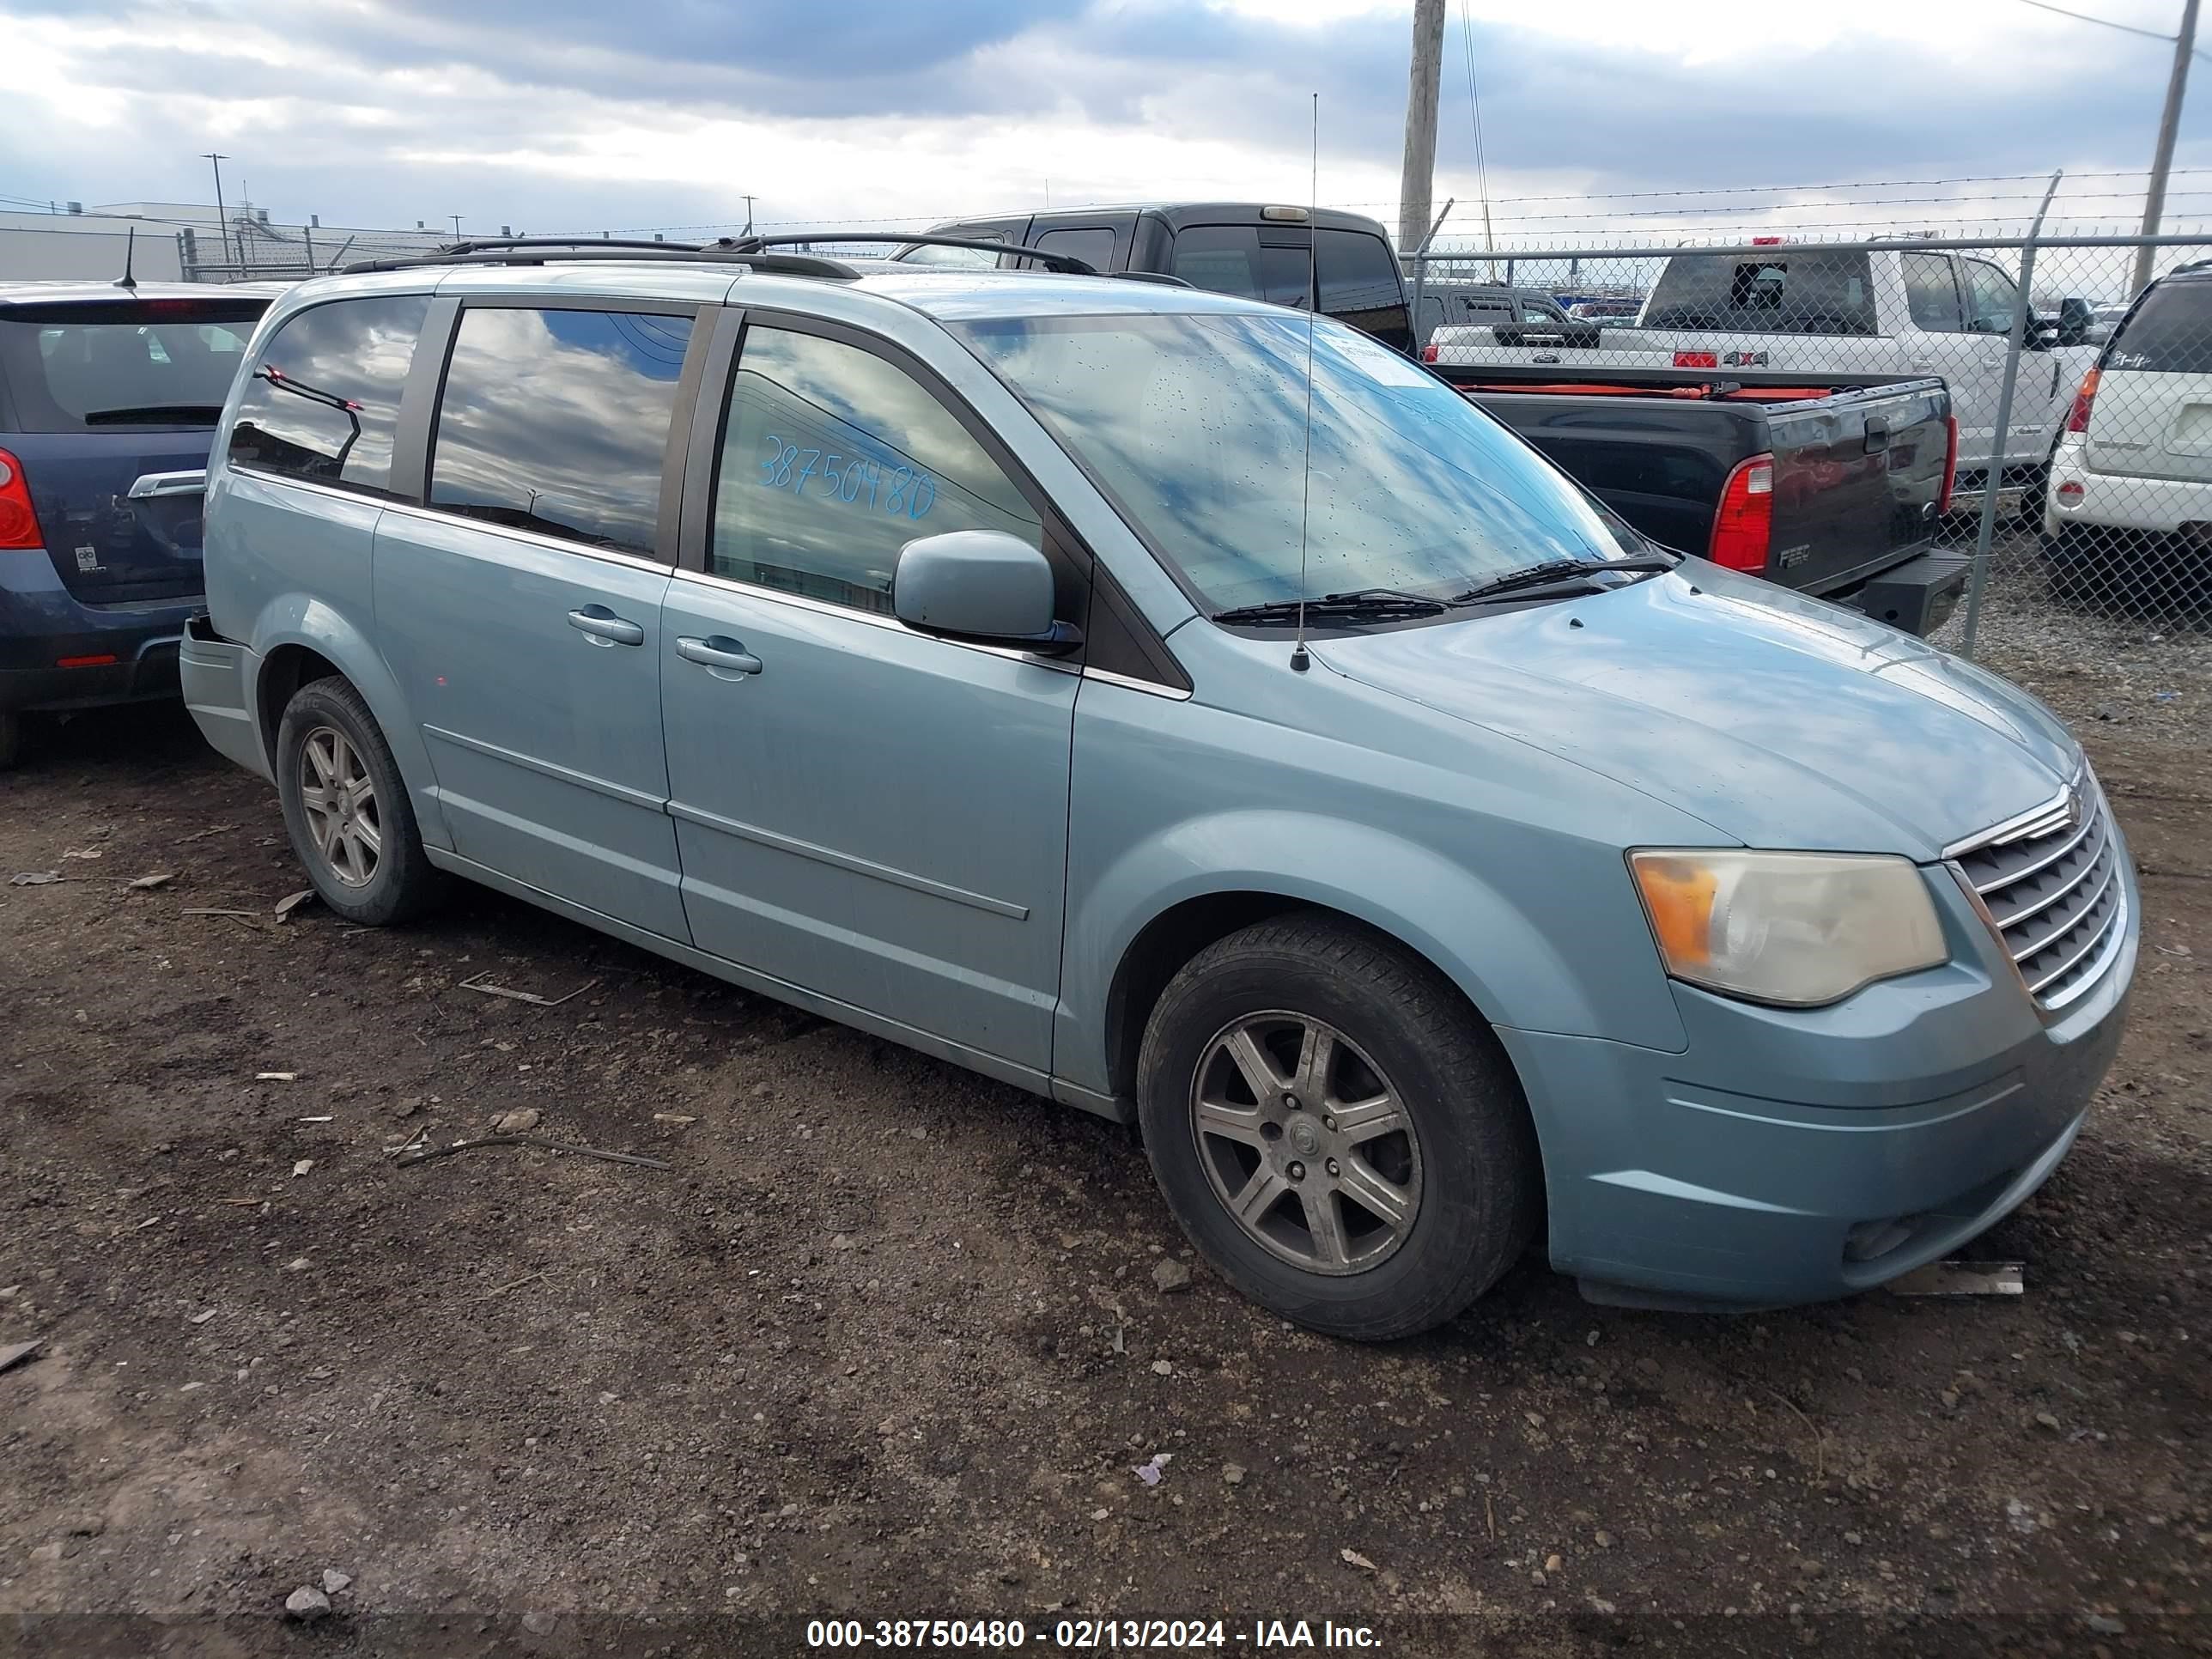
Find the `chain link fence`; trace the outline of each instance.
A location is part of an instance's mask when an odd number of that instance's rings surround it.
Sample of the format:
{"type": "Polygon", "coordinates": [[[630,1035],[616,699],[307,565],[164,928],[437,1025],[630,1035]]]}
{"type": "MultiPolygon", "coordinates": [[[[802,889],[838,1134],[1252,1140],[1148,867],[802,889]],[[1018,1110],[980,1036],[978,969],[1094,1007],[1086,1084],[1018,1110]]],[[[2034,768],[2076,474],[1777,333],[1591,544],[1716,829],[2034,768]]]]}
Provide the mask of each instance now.
{"type": "MultiPolygon", "coordinates": [[[[1930,235],[1845,240],[1804,234],[1675,244],[1434,247],[1406,261],[1423,354],[1455,379],[1489,372],[1517,385],[1609,386],[1687,398],[1808,396],[1935,377],[1946,384],[1956,426],[1955,483],[1947,510],[1925,526],[1934,543],[1973,558],[1968,595],[1936,641],[2045,687],[2069,678],[2117,687],[2160,725],[2201,724],[2212,688],[2212,233],[2159,236],[2059,235],[1972,240],[1930,235]]],[[[1723,477],[1688,448],[1650,451],[1629,487],[1724,511],[1723,477]]],[[[1908,458],[1893,453],[1837,464],[1894,467],[1908,458]]],[[[2072,713],[2095,719],[2094,700],[2072,713]]]]}

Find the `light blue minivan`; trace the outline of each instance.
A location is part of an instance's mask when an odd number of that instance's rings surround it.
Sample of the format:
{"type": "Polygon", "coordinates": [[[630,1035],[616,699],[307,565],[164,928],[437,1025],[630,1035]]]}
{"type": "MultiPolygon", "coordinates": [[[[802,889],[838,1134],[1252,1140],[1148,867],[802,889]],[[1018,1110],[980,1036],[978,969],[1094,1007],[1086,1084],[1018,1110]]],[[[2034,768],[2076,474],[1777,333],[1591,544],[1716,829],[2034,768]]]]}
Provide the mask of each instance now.
{"type": "MultiPolygon", "coordinates": [[[[208,608],[181,649],[185,698],[214,745],[276,783],[297,853],[333,911],[365,924],[404,921],[464,876],[737,983],[1083,1109],[1137,1123],[1174,1215],[1223,1278],[1287,1319],[1352,1338],[1401,1336],[1456,1315],[1534,1241],[1595,1300],[1656,1307],[1774,1306],[1869,1287],[1955,1249],[2021,1204],[2064,1157],[2116,1049],[2138,944],[2138,892],[2123,838],[2075,742],[2034,698],[1887,626],[1656,548],[1423,368],[1346,327],[1219,295],[1085,276],[943,270],[869,275],[805,255],[511,246],[301,284],[262,321],[218,430],[204,514],[208,608]]],[[[1943,456],[1891,453],[1901,489],[1943,456]]]]}

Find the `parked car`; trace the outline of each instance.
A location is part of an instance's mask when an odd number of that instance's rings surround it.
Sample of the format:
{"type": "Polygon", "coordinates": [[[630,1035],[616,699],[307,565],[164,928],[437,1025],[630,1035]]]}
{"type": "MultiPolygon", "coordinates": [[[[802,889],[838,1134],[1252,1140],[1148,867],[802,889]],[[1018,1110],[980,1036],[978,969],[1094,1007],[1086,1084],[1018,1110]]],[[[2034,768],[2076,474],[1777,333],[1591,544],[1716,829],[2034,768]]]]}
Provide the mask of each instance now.
{"type": "Polygon", "coordinates": [[[1495,379],[1460,387],[1487,412],[1518,433],[1639,531],[1662,544],[1838,603],[1923,637],[1946,621],[1964,592],[1971,561],[1933,550],[1951,487],[1956,433],[1944,384],[1934,378],[1855,391],[1703,384],[1690,372],[1667,370],[1604,380],[1590,371],[1571,372],[1547,384],[1523,384],[1556,371],[1498,368],[1495,379]]]}
{"type": "Polygon", "coordinates": [[[1440,371],[1456,380],[1462,368],[1533,362],[1606,371],[1638,367],[1723,370],[1733,380],[1839,387],[1879,385],[1939,374],[1948,382],[1960,427],[1959,473],[1953,503],[1961,510],[1978,509],[1992,454],[1997,457],[2000,510],[2035,518],[2065,400],[2095,354],[2085,343],[2087,308],[2074,328],[2033,328],[2003,441],[1993,434],[2018,295],[2014,276],[1986,258],[1910,245],[1838,249],[1764,239],[1756,254],[1685,252],[1667,258],[1636,326],[1605,328],[1601,343],[1584,353],[1503,347],[1474,333],[1438,336],[1440,371]]]}
{"type": "Polygon", "coordinates": [[[2043,526],[2045,550],[2055,580],[2063,590],[2078,587],[2087,579],[2124,580],[2147,560],[2203,567],[2199,576],[2212,582],[2212,262],[2184,267],[2151,284],[2126,313],[2074,396],[2054,458],[2043,526]]]}
{"type": "Polygon", "coordinates": [[[1697,1306],[1788,1304],[1869,1286],[1956,1249],[2024,1200],[2065,1156],[2116,1047],[2137,946],[2138,890],[2120,833],[2075,742],[2034,698],[1888,628],[1652,545],[1468,401],[1364,333],[1236,296],[1131,282],[992,271],[845,276],[821,262],[690,253],[562,265],[536,247],[304,283],[265,319],[223,419],[207,485],[209,602],[183,653],[188,702],[214,745],[276,784],[295,849],[336,915],[368,925],[418,916],[460,875],[752,989],[1109,1118],[1137,1119],[1170,1209],[1223,1278],[1284,1317],[1352,1338],[1416,1332],[1463,1309],[1540,1232],[1551,1261],[1601,1300],[1697,1306]]]}
{"type": "MultiPolygon", "coordinates": [[[[1420,337],[1425,343],[1443,327],[1484,331],[1495,343],[1528,346],[1595,346],[1599,341],[1599,325],[1571,317],[1551,295],[1540,291],[1496,285],[1430,279],[1419,284],[1420,337]]],[[[1471,340],[1484,337],[1480,331],[1463,337],[1471,340]]]]}
{"type": "Polygon", "coordinates": [[[0,769],[20,757],[25,714],[176,695],[176,647],[185,618],[202,605],[198,493],[166,497],[155,485],[133,491],[140,477],[205,468],[210,435],[253,325],[277,288],[217,289],[185,285],[30,282],[0,284],[0,769]]]}
{"type": "Polygon", "coordinates": [[[917,244],[894,256],[900,263],[952,269],[1020,268],[1028,263],[1011,249],[1019,246],[1081,258],[1099,272],[1169,275],[1203,289],[1297,307],[1308,306],[1317,287],[1320,310],[1406,352],[1414,349],[1402,276],[1385,229],[1378,221],[1340,210],[1251,203],[1158,203],[993,216],[934,226],[931,234],[1008,243],[1011,251],[995,258],[975,251],[917,244]]]}

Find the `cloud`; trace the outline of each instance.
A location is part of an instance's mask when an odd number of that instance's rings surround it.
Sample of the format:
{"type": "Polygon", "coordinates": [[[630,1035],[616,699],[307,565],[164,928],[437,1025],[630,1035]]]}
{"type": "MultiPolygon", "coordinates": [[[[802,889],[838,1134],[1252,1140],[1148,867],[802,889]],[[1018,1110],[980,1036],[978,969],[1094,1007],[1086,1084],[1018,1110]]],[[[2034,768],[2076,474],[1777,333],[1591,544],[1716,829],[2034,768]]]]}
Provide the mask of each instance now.
{"type": "MultiPolygon", "coordinates": [[[[469,228],[612,228],[734,224],[752,194],[764,222],[932,219],[1054,200],[1304,197],[1312,92],[1321,93],[1322,199],[1393,216],[1406,84],[1407,9],[1237,0],[823,0],[806,10],[691,0],[485,0],[462,9],[427,0],[366,0],[273,14],[231,0],[0,0],[9,28],[17,118],[0,137],[0,159],[26,191],[88,201],[205,198],[204,149],[227,151],[226,176],[279,216],[407,226],[461,211],[469,228]]],[[[1726,198],[1535,202],[1522,198],[2029,173],[2063,163],[2089,173],[2141,167],[2149,149],[2166,57],[2160,45],[1990,0],[1837,20],[1778,14],[1749,0],[1684,0],[1664,8],[1594,0],[1556,18],[1505,0],[1472,0],[1489,185],[1499,219],[1547,235],[1617,234],[1620,210],[1642,208],[1644,228],[1728,225],[1726,198]]],[[[1477,195],[1459,6],[1445,52],[1437,197],[1477,195]]],[[[2077,217],[2124,218],[2139,179],[2070,186],[2077,217]]],[[[1905,223],[1964,210],[1863,190],[1856,217],[1905,223]]],[[[1976,212],[2024,220],[2023,184],[1918,191],[1972,198],[1976,212]]],[[[2212,162],[2212,124],[2191,112],[2183,126],[2182,164],[2212,162]]],[[[2113,16],[2165,27],[2150,1],[2111,0],[2113,16]]],[[[2176,213],[2212,204],[2184,190],[2176,213]]],[[[1840,212],[1818,198],[1800,216],[1840,212]]]]}

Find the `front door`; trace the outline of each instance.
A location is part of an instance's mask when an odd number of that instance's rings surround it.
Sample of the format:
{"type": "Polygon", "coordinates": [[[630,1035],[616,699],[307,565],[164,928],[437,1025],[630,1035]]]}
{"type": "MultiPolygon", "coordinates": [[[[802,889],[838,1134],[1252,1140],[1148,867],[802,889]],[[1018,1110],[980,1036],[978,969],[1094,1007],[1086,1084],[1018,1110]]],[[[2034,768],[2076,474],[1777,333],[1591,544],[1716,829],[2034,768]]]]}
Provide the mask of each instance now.
{"type": "Polygon", "coordinates": [[[661,676],[670,794],[694,942],[735,963],[1036,1073],[1048,1071],[1060,945],[1073,712],[1079,678],[1067,665],[909,631],[890,615],[890,586],[899,548],[916,537],[974,527],[1004,530],[1045,545],[1042,515],[931,388],[861,339],[754,319],[749,323],[723,404],[723,421],[705,459],[714,469],[702,569],[678,572],[665,604],[661,676]]]}
{"type": "Polygon", "coordinates": [[[670,573],[659,550],[663,463],[692,319],[687,315],[472,305],[461,312],[435,428],[427,507],[387,510],[375,532],[373,578],[380,637],[431,754],[439,808],[459,855],[542,891],[676,940],[686,938],[660,734],[661,613],[670,573]]]}

